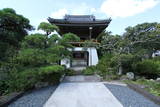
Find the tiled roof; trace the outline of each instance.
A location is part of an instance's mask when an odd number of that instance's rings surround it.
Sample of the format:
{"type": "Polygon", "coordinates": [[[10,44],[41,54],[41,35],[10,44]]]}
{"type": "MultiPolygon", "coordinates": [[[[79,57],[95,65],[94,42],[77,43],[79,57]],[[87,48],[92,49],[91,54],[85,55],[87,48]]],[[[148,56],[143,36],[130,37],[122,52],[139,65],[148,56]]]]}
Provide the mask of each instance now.
{"type": "Polygon", "coordinates": [[[95,16],[93,15],[65,15],[64,18],[65,20],[69,21],[73,21],[86,22],[84,21],[89,22],[87,21],[91,22],[89,21],[95,21],[95,16]]]}

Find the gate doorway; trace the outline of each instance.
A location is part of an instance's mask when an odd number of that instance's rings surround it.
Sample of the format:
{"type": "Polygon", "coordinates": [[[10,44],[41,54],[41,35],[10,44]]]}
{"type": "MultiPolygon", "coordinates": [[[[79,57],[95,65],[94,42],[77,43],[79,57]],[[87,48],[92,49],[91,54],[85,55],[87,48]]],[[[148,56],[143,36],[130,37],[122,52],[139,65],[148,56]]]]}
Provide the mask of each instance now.
{"type": "Polygon", "coordinates": [[[89,53],[86,51],[73,51],[72,55],[71,66],[72,67],[84,67],[88,66],[88,64],[89,60],[88,62],[89,53]]]}

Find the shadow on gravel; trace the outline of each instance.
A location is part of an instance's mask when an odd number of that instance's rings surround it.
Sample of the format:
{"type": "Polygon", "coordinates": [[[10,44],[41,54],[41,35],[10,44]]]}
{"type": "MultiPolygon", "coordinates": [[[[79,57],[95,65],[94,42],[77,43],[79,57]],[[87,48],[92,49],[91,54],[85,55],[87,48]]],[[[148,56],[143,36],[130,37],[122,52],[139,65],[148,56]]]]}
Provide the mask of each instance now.
{"type": "Polygon", "coordinates": [[[125,86],[116,85],[108,84],[104,84],[112,93],[121,103],[124,107],[160,107],[160,106],[154,103],[138,93],[129,88],[125,86]]]}
{"type": "Polygon", "coordinates": [[[9,105],[8,107],[43,107],[43,105],[48,99],[50,97],[57,87],[58,86],[49,86],[47,87],[31,91],[26,93],[20,98],[14,102],[9,105]]]}

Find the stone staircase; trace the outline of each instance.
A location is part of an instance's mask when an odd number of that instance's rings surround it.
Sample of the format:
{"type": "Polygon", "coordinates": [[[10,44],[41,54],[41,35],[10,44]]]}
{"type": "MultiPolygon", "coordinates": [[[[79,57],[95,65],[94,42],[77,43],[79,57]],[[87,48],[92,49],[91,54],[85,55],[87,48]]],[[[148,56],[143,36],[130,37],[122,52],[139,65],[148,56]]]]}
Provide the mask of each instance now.
{"type": "Polygon", "coordinates": [[[62,82],[100,82],[101,81],[101,77],[98,75],[92,75],[88,76],[80,75],[77,75],[73,76],[65,76],[62,82]]]}
{"type": "Polygon", "coordinates": [[[74,70],[75,71],[75,75],[82,75],[82,71],[87,68],[85,67],[71,67],[70,69],[74,70]]]}

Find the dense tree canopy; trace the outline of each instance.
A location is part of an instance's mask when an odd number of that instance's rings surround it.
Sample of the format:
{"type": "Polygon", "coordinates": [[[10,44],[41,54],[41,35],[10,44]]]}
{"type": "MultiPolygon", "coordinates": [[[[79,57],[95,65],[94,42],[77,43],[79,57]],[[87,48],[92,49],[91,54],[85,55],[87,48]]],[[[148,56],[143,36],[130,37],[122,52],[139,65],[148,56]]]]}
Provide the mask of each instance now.
{"type": "Polygon", "coordinates": [[[24,17],[23,16],[16,13],[15,10],[14,10],[10,8],[5,8],[1,10],[0,11],[0,58],[1,60],[5,60],[8,56],[12,54],[13,53],[9,51],[13,50],[12,51],[19,47],[19,44],[27,34],[28,29],[29,30],[32,30],[33,28],[30,24],[28,19],[24,17]]]}
{"type": "Polygon", "coordinates": [[[47,33],[46,34],[46,35],[50,35],[51,33],[55,31],[59,31],[59,28],[55,25],[45,22],[41,22],[39,26],[38,25],[38,30],[42,30],[47,33]]]}
{"type": "Polygon", "coordinates": [[[115,53],[113,52],[120,53],[141,53],[146,54],[150,57],[152,53],[156,51],[156,50],[160,50],[160,28],[158,23],[141,23],[143,24],[139,24],[133,27],[127,27],[126,30],[124,34],[120,36],[121,35],[112,35],[111,32],[102,32],[99,37],[98,39],[100,40],[101,46],[100,44],[100,49],[103,53],[106,52],[115,53]]]}
{"type": "Polygon", "coordinates": [[[125,41],[129,41],[126,43],[126,47],[127,45],[129,49],[129,52],[137,52],[141,50],[145,50],[147,55],[151,56],[151,54],[155,51],[160,49],[160,31],[158,26],[160,25],[157,23],[142,23],[144,24],[139,24],[133,27],[130,27],[126,28],[126,32],[123,35],[125,41]]]}

